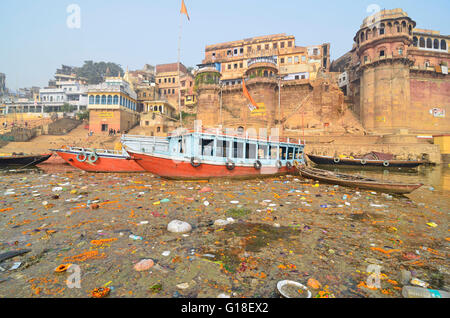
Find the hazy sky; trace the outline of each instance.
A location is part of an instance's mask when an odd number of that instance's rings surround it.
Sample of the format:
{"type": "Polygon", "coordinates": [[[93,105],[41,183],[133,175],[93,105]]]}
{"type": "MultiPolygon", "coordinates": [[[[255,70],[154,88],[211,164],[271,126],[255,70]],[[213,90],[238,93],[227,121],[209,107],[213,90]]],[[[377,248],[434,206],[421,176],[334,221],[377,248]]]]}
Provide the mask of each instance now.
{"type": "MultiPolygon", "coordinates": [[[[81,66],[85,60],[112,62],[118,63],[125,69],[139,69],[145,64],[163,64],[177,61],[181,0],[0,0],[0,71],[7,74],[7,87],[14,89],[33,86],[46,86],[60,65],[81,66]],[[81,28],[71,30],[66,23],[69,15],[66,8],[71,4],[77,4],[81,10],[81,28]]],[[[354,36],[364,18],[372,13],[369,9],[376,6],[382,9],[402,8],[416,21],[419,28],[438,30],[443,34],[450,34],[450,0],[430,0],[426,1],[408,0],[363,1],[345,0],[231,0],[226,1],[210,0],[185,0],[191,20],[183,19],[183,30],[181,60],[186,66],[194,66],[202,62],[206,45],[264,35],[283,33],[294,35],[298,46],[314,45],[330,42],[332,59],[338,58],[351,48],[354,36]]]]}

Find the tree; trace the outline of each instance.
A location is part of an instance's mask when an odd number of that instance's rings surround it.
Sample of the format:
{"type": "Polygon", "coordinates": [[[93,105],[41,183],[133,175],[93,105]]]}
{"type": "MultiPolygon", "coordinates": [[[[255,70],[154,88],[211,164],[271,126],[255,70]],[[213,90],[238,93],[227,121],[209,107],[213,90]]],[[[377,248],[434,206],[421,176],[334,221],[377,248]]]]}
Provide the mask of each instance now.
{"type": "Polygon", "coordinates": [[[64,103],[62,107],[61,106],[61,111],[65,113],[69,113],[74,111],[75,107],[74,106],[69,104],[70,103],[64,103]]]}
{"type": "Polygon", "coordinates": [[[122,75],[125,73],[119,64],[108,62],[94,62],[90,60],[89,61],[85,61],[83,66],[76,69],[76,73],[77,77],[83,77],[87,79],[89,84],[98,84],[104,81],[105,76],[117,76],[122,75]]]}

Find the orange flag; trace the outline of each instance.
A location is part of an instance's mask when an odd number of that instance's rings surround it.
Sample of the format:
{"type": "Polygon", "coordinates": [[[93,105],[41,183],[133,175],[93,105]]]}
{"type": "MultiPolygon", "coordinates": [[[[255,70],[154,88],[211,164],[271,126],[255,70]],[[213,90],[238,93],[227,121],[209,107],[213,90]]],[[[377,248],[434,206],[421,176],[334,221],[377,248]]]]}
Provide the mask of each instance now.
{"type": "Polygon", "coordinates": [[[182,14],[186,14],[187,17],[190,22],[190,19],[189,15],[187,11],[186,4],[185,6],[184,0],[182,0],[181,13],[182,14]]]}
{"type": "Polygon", "coordinates": [[[250,103],[248,106],[250,110],[250,111],[254,111],[255,109],[259,109],[258,105],[256,103],[249,93],[247,89],[245,84],[245,80],[243,78],[243,93],[246,98],[249,99],[250,103]]]}

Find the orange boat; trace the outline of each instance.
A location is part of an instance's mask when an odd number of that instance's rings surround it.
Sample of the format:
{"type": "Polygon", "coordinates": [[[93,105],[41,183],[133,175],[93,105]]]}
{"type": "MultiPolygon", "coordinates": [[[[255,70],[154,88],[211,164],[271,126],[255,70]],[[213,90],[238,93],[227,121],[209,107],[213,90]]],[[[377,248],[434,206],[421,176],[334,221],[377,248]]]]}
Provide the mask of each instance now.
{"type": "Polygon", "coordinates": [[[297,141],[288,139],[282,141],[269,138],[253,138],[248,136],[224,134],[217,132],[201,131],[203,132],[189,132],[179,135],[175,134],[164,137],[122,136],[122,143],[125,149],[135,161],[147,171],[165,178],[174,179],[205,179],[227,177],[245,178],[283,175],[296,173],[297,171],[294,165],[304,163],[303,149],[304,145],[297,141]]]}
{"type": "Polygon", "coordinates": [[[92,172],[144,172],[145,170],[133,159],[125,152],[113,150],[93,149],[89,149],[73,147],[57,149],[51,149],[55,152],[63,159],[72,166],[85,171],[92,172]]]}

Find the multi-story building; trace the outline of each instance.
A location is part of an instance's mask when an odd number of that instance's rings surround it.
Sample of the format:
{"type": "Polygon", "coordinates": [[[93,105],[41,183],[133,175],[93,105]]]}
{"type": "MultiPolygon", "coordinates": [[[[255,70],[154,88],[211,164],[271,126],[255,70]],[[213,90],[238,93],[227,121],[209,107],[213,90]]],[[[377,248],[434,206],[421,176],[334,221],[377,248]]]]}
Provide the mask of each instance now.
{"type": "Polygon", "coordinates": [[[6,95],[6,75],[4,73],[0,73],[0,96],[4,95],[5,93],[6,95]]]}
{"type": "Polygon", "coordinates": [[[214,64],[217,69],[221,74],[221,80],[226,85],[230,85],[239,84],[249,67],[249,63],[251,59],[263,57],[269,57],[274,60],[279,70],[278,76],[286,80],[295,79],[309,79],[314,80],[320,69],[328,71],[330,63],[330,44],[325,44],[313,46],[297,46],[295,37],[291,35],[281,34],[271,35],[257,37],[207,46],[205,50],[205,57],[203,61],[203,65],[214,64]]]}
{"type": "Polygon", "coordinates": [[[416,23],[401,9],[382,11],[365,19],[356,34],[352,50],[333,64],[332,71],[342,72],[341,79],[345,76],[348,82],[342,82],[342,86],[350,99],[352,107],[366,130],[376,133],[415,132],[419,133],[450,132],[450,79],[448,75],[448,65],[450,61],[449,47],[450,37],[442,34],[437,31],[425,30],[416,28],[416,23]]]}
{"type": "Polygon", "coordinates": [[[48,86],[52,88],[61,88],[61,86],[66,84],[69,82],[76,82],[83,85],[87,85],[87,79],[78,77],[76,73],[75,67],[63,65],[60,69],[57,69],[53,80],[50,80],[48,86]]]}
{"type": "Polygon", "coordinates": [[[129,83],[120,77],[110,77],[105,80],[105,82],[97,85],[89,85],[88,90],[89,129],[96,133],[103,132],[107,132],[111,129],[122,132],[130,129],[139,123],[139,115],[137,111],[137,95],[131,88],[129,83]]]}
{"type": "Polygon", "coordinates": [[[159,87],[160,93],[162,97],[167,99],[172,106],[178,109],[181,104],[181,111],[192,112],[192,110],[186,106],[185,101],[186,96],[192,96],[193,92],[194,80],[193,76],[181,62],[180,65],[180,74],[178,74],[178,63],[173,63],[169,64],[156,65],[156,83],[159,87]],[[179,104],[179,87],[181,94],[181,99],[179,104]]]}
{"type": "Polygon", "coordinates": [[[40,89],[39,94],[39,99],[34,99],[43,106],[43,112],[50,112],[73,111],[79,112],[80,111],[85,111],[87,108],[88,100],[88,96],[87,91],[88,87],[77,82],[67,81],[69,82],[64,82],[60,81],[58,84],[59,88],[51,87],[40,89]],[[70,110],[62,108],[66,104],[71,105],[70,110]]]}
{"type": "Polygon", "coordinates": [[[144,109],[141,115],[140,125],[144,130],[147,134],[148,132],[150,136],[165,136],[169,132],[175,129],[177,125],[177,119],[175,118],[177,113],[176,109],[166,100],[153,100],[144,102],[144,109]]]}

